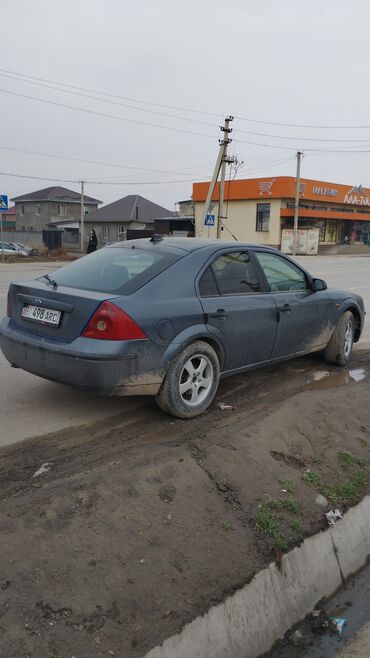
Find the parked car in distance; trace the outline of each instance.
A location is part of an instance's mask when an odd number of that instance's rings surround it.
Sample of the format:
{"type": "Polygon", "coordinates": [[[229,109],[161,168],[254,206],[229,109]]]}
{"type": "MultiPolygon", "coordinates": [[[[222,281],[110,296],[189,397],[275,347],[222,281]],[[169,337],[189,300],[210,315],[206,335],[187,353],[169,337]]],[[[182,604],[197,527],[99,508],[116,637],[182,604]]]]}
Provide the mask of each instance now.
{"type": "Polygon", "coordinates": [[[39,254],[38,250],[34,248],[30,247],[18,242],[12,242],[14,243],[10,243],[21,255],[34,256],[38,256],[39,254]]]}
{"type": "Polygon", "coordinates": [[[32,281],[11,284],[8,295],[7,315],[0,324],[1,349],[11,364],[49,380],[110,395],[154,395],[161,409],[181,418],[193,417],[203,412],[213,400],[221,377],[322,350],[328,361],[342,365],[348,364],[354,343],[360,339],[364,318],[364,305],[361,297],[353,293],[328,288],[324,281],[311,275],[291,259],[278,251],[261,245],[191,238],[163,238],[155,235],[151,238],[115,243],[32,281]]]}
{"type": "Polygon", "coordinates": [[[27,252],[23,250],[18,249],[17,250],[15,246],[10,243],[2,242],[0,242],[0,254],[3,253],[6,255],[19,256],[28,256],[27,252]]]}

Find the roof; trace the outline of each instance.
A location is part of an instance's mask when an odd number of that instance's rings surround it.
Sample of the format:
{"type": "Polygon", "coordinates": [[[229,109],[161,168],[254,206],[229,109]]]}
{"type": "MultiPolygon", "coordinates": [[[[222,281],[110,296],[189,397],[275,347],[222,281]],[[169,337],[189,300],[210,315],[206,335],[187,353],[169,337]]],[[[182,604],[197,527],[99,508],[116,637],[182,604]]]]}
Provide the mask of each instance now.
{"type": "Polygon", "coordinates": [[[183,222],[188,221],[194,222],[194,216],[193,216],[192,216],[170,215],[172,216],[159,217],[155,217],[153,221],[178,221],[183,222]]]}
{"type": "MultiPolygon", "coordinates": [[[[14,202],[41,201],[71,202],[80,203],[81,201],[81,194],[71,190],[58,186],[53,186],[22,195],[11,199],[14,202]]],[[[84,203],[88,204],[89,203],[99,204],[103,202],[87,195],[84,195],[84,203]]]]}
{"type": "Polygon", "coordinates": [[[174,213],[163,207],[158,205],[139,195],[128,195],[116,201],[106,205],[99,209],[91,211],[85,215],[85,221],[89,222],[133,222],[137,221],[143,223],[153,223],[154,219],[166,216],[174,217],[174,213]]]}
{"type": "MultiPolygon", "coordinates": [[[[287,176],[272,177],[249,179],[239,179],[231,181],[225,183],[224,199],[233,200],[241,200],[256,199],[262,201],[273,199],[294,199],[296,178],[287,176]]],[[[300,178],[300,198],[325,203],[364,206],[370,206],[370,189],[365,188],[361,185],[347,185],[323,181],[300,178]]],[[[193,183],[193,201],[198,202],[205,202],[208,193],[210,182],[193,183]]],[[[212,197],[214,201],[219,200],[219,182],[212,197]]]]}
{"type": "Polygon", "coordinates": [[[166,237],[158,236],[158,241],[151,238],[144,238],[112,243],[106,248],[127,248],[133,245],[139,248],[146,248],[162,250],[167,248],[180,250],[188,252],[192,252],[201,249],[207,249],[211,251],[216,249],[221,249],[225,247],[242,248],[256,248],[259,250],[268,251],[282,255],[280,251],[267,245],[241,242],[236,242],[231,240],[185,237],[166,237]]]}

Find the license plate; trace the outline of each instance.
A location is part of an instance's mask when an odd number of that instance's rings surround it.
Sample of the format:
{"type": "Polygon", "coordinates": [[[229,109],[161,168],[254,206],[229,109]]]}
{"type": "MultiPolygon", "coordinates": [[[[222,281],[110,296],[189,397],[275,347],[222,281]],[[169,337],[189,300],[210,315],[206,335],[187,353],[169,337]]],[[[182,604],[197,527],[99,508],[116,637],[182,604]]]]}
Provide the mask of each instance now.
{"type": "Polygon", "coordinates": [[[61,311],[58,311],[39,306],[29,305],[25,304],[23,308],[21,314],[23,319],[30,320],[44,324],[50,324],[48,325],[58,326],[60,321],[61,315],[61,311]]]}

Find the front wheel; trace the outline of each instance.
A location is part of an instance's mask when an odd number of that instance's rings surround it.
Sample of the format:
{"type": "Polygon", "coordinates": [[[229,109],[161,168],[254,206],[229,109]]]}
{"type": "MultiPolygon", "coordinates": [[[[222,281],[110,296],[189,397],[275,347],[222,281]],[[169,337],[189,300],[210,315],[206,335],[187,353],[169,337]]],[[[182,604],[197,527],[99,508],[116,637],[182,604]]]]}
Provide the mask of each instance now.
{"type": "Polygon", "coordinates": [[[218,386],[220,370],[218,358],[214,349],[204,341],[196,341],[188,346],[176,356],[169,368],[159,393],[156,397],[156,401],[162,410],[180,418],[191,418],[200,414],[208,408],[214,397],[218,386]]]}
{"type": "Polygon", "coordinates": [[[351,357],[354,339],[355,324],[353,315],[351,311],[345,311],[339,319],[329,342],[325,350],[325,358],[327,362],[339,365],[347,365],[351,357]]]}

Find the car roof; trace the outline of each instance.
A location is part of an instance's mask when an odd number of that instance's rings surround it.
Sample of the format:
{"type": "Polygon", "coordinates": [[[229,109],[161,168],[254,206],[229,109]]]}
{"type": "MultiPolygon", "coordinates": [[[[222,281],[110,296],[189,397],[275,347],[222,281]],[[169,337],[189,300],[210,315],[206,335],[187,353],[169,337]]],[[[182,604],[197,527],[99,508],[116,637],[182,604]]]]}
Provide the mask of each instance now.
{"type": "Polygon", "coordinates": [[[155,248],[169,250],[179,250],[188,252],[192,252],[197,250],[206,248],[211,249],[216,247],[220,249],[224,247],[236,247],[246,249],[260,249],[280,254],[281,252],[274,248],[263,245],[217,239],[213,239],[186,237],[179,238],[173,237],[165,237],[157,236],[153,241],[152,238],[142,238],[131,240],[117,242],[106,245],[106,248],[129,247],[155,248]]]}

